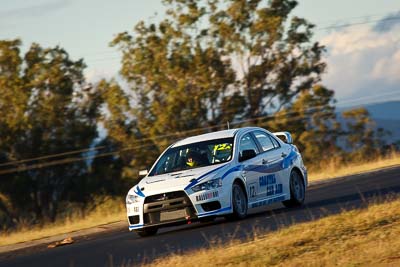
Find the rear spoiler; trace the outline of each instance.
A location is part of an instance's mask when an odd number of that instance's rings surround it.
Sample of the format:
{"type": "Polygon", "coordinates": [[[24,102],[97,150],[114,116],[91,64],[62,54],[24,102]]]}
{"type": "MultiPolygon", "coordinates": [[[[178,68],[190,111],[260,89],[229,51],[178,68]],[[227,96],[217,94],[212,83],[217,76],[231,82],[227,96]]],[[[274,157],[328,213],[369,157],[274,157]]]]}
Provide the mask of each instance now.
{"type": "Polygon", "coordinates": [[[274,135],[283,141],[288,144],[292,144],[293,142],[293,140],[290,133],[288,132],[277,132],[273,133],[274,135]]]}

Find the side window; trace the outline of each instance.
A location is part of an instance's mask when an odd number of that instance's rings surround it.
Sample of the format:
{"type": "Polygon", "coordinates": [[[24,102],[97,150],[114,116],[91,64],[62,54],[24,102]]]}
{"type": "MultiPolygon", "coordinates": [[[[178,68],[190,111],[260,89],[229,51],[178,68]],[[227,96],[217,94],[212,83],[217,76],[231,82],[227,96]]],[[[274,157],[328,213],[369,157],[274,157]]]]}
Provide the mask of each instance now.
{"type": "Polygon", "coordinates": [[[252,138],[250,134],[246,134],[241,138],[239,148],[239,154],[240,158],[243,154],[243,151],[246,150],[254,150],[255,154],[258,154],[259,152],[257,148],[257,146],[252,138]]]}
{"type": "Polygon", "coordinates": [[[279,148],[280,146],[279,142],[273,137],[271,135],[270,137],[273,143],[275,148],[279,148]]]}
{"type": "Polygon", "coordinates": [[[261,146],[263,151],[268,151],[274,149],[274,144],[273,144],[271,139],[268,134],[265,133],[260,131],[255,131],[254,134],[256,138],[260,144],[261,146]]]}

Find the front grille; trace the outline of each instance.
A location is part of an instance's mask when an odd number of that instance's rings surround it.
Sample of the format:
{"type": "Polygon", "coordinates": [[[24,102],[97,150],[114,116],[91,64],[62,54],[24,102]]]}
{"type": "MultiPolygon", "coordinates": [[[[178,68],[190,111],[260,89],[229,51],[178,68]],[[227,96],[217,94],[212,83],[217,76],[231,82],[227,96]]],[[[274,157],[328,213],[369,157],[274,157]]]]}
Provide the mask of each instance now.
{"type": "Polygon", "coordinates": [[[144,223],[147,225],[183,220],[186,220],[195,216],[195,211],[193,206],[190,200],[184,191],[175,191],[146,197],[144,203],[143,211],[144,215],[144,223]]]}
{"type": "Polygon", "coordinates": [[[178,198],[187,197],[186,193],[183,191],[173,191],[175,192],[171,192],[154,195],[146,197],[144,204],[145,203],[151,203],[165,200],[174,199],[178,198]]]}

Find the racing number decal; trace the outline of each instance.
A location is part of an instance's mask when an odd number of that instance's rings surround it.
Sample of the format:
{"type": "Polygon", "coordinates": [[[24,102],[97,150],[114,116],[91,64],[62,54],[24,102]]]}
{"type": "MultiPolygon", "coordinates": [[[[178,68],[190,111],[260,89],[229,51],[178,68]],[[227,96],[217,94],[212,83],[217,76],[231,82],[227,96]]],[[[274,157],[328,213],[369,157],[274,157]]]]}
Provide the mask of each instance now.
{"type": "Polygon", "coordinates": [[[253,183],[249,185],[249,192],[250,198],[255,198],[256,196],[256,183],[253,183]]]}

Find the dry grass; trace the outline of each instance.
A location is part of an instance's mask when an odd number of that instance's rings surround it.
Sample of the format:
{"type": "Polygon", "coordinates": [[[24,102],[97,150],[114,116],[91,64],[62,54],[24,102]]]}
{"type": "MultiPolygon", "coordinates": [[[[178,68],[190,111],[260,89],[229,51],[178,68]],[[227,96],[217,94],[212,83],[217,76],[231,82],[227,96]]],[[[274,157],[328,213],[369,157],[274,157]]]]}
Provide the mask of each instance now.
{"type": "Polygon", "coordinates": [[[366,209],[347,212],[315,221],[292,226],[279,231],[258,237],[248,242],[232,244],[227,246],[218,246],[180,255],[169,256],[154,262],[149,266],[265,266],[365,266],[400,266],[400,199],[390,202],[372,205],[366,209]]]}
{"type": "Polygon", "coordinates": [[[40,226],[36,226],[32,228],[25,226],[20,228],[18,231],[10,233],[0,233],[0,245],[6,245],[29,241],[60,234],[68,233],[79,230],[85,229],[104,224],[120,221],[126,219],[125,202],[121,199],[116,199],[108,198],[93,210],[84,216],[79,212],[74,213],[66,219],[61,219],[53,223],[40,226]]]}
{"type": "Polygon", "coordinates": [[[371,171],[387,167],[395,166],[400,164],[400,153],[394,152],[385,157],[377,157],[376,159],[366,162],[355,163],[351,163],[347,165],[343,165],[342,163],[337,163],[334,158],[330,163],[326,164],[322,170],[316,171],[311,171],[309,174],[309,181],[313,181],[322,180],[339,177],[355,174],[371,171]]]}

